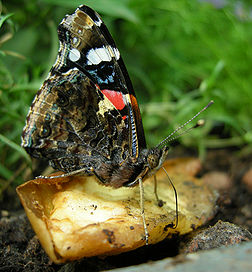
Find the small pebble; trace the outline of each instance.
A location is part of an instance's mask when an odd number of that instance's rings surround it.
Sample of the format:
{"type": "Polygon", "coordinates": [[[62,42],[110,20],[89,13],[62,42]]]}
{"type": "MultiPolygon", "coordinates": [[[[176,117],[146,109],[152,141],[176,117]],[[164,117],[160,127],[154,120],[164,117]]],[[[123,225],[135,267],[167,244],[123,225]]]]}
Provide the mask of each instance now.
{"type": "Polygon", "coordinates": [[[185,166],[185,172],[192,176],[194,176],[202,169],[202,165],[200,161],[201,160],[195,159],[191,159],[185,166]]]}
{"type": "Polygon", "coordinates": [[[233,244],[237,244],[243,241],[247,241],[252,239],[252,234],[248,230],[234,224],[227,222],[218,221],[214,226],[198,231],[191,235],[190,241],[186,244],[182,250],[185,253],[190,253],[195,252],[201,250],[205,250],[219,247],[224,245],[227,246],[233,244]]]}
{"type": "Polygon", "coordinates": [[[248,170],[244,175],[242,179],[242,181],[246,186],[248,190],[252,193],[252,168],[248,170]]]}
{"type": "Polygon", "coordinates": [[[9,216],[9,212],[6,210],[1,210],[1,217],[8,217],[9,216]]]}
{"type": "Polygon", "coordinates": [[[203,176],[203,180],[206,184],[210,185],[214,188],[219,191],[222,191],[227,190],[231,188],[232,184],[231,178],[229,177],[227,173],[218,171],[213,171],[208,173],[203,176]]]}
{"type": "Polygon", "coordinates": [[[243,215],[247,218],[252,218],[252,213],[251,204],[246,204],[248,205],[243,206],[240,210],[243,215]]]}

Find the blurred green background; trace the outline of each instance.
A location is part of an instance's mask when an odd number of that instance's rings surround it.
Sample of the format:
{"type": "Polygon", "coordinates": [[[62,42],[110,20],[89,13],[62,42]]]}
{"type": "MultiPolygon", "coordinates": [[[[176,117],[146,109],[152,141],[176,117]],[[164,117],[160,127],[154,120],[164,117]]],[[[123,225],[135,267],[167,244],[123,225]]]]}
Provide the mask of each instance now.
{"type": "Polygon", "coordinates": [[[29,158],[20,146],[20,137],[31,102],[55,60],[58,48],[57,26],[66,14],[72,14],[79,4],[87,4],[100,13],[112,34],[123,57],[133,83],[141,109],[147,142],[151,146],[158,144],[161,140],[213,99],[216,103],[200,116],[206,120],[206,125],[200,129],[194,130],[178,140],[187,148],[197,148],[202,155],[207,148],[240,148],[240,152],[250,152],[252,141],[252,127],[251,123],[252,109],[252,5],[251,1],[205,0],[158,0],[92,0],[87,1],[51,0],[7,0],[1,2],[0,11],[0,131],[0,194],[12,183],[17,184],[23,182],[31,163],[29,158]]]}

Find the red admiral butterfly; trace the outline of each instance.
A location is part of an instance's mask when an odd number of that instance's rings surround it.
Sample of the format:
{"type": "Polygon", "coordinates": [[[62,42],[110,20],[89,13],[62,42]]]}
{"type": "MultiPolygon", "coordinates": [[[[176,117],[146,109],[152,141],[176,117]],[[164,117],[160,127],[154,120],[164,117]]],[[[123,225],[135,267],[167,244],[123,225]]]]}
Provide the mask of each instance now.
{"type": "MultiPolygon", "coordinates": [[[[78,174],[89,175],[95,175],[102,184],[116,188],[124,186],[131,186],[140,185],[141,199],[141,208],[143,213],[143,194],[142,180],[153,174],[160,168],[167,157],[169,147],[147,149],[140,112],[132,85],[123,61],[112,37],[98,14],[89,7],[82,5],[72,15],[68,15],[63,19],[58,28],[60,47],[56,61],[43,85],[35,97],[30,108],[22,136],[22,145],[30,155],[36,158],[46,158],[54,169],[60,170],[70,175],[78,174]]],[[[147,244],[148,234],[143,214],[144,226],[147,244]]]]}

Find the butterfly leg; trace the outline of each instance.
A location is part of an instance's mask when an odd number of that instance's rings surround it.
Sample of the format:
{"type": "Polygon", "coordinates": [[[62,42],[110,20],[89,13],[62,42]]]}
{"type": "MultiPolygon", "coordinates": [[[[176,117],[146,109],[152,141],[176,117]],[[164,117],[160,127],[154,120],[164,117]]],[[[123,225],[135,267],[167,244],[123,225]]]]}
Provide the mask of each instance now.
{"type": "MultiPolygon", "coordinates": [[[[41,175],[36,177],[35,179],[39,179],[37,178],[44,179],[50,179],[61,178],[75,175],[86,171],[86,169],[80,169],[73,171],[59,175],[55,176],[45,176],[41,175]]],[[[90,169],[90,172],[95,171],[92,169],[90,169]]]]}
{"type": "Polygon", "coordinates": [[[145,235],[146,245],[148,245],[149,234],[148,231],[145,218],[144,207],[144,193],[143,182],[141,178],[139,178],[139,182],[140,198],[140,206],[141,214],[143,222],[144,232],[145,230],[145,235]]]}
{"type": "Polygon", "coordinates": [[[154,175],[154,192],[158,206],[161,207],[166,203],[163,201],[164,200],[159,199],[157,191],[157,182],[156,175],[154,175]]]}

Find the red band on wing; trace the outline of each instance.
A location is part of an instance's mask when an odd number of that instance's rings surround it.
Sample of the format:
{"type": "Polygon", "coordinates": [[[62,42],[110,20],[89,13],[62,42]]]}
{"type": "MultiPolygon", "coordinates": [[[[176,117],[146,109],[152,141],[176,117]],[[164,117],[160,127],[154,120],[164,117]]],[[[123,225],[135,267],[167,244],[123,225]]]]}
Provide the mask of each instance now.
{"type": "Polygon", "coordinates": [[[125,107],[125,103],[123,99],[123,94],[119,92],[113,90],[103,89],[105,90],[101,90],[101,91],[110,101],[116,108],[117,110],[121,110],[125,107]]]}

